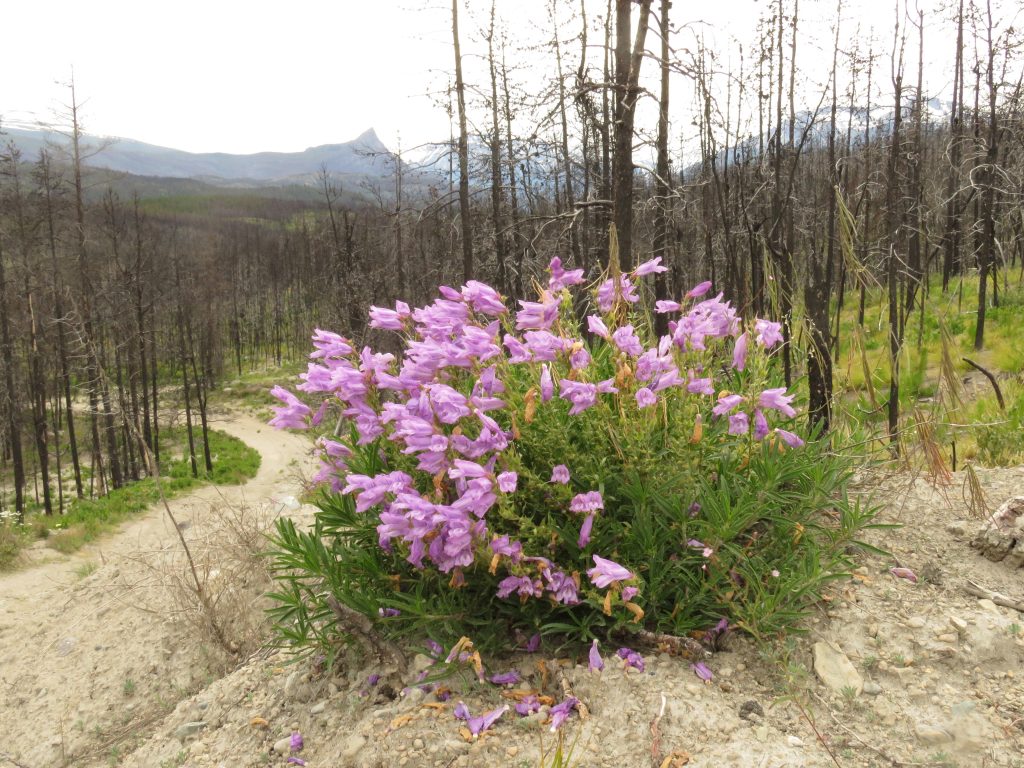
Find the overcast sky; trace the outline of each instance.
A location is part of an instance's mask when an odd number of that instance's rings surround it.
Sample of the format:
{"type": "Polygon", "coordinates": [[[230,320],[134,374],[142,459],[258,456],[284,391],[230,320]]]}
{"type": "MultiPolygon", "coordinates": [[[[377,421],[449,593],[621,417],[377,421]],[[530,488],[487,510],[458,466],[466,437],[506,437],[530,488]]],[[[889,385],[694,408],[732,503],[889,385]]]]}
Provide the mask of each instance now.
{"type": "MultiPolygon", "coordinates": [[[[382,0],[281,1],[277,0],[179,0],[169,3],[146,0],[50,0],[41,3],[27,0],[4,7],[3,20],[7,33],[0,48],[0,119],[12,124],[51,119],[55,108],[68,99],[65,87],[73,67],[87,131],[102,135],[121,136],[191,151],[253,152],[262,150],[295,151],[320,144],[348,141],[372,126],[392,149],[400,136],[404,147],[448,136],[448,117],[435,98],[442,97],[452,66],[450,4],[444,1],[382,0]]],[[[700,30],[720,41],[732,37],[752,41],[758,15],[764,12],[768,0],[675,0],[672,13],[679,30],[672,43],[683,48],[700,30]]],[[[801,35],[808,35],[799,52],[810,76],[825,74],[831,57],[814,38],[826,35],[836,0],[801,0],[801,35]]],[[[551,0],[496,0],[514,40],[541,43],[550,37],[547,9],[551,0]]],[[[849,0],[844,3],[844,41],[848,44],[858,26],[864,39],[873,25],[880,35],[891,35],[894,0],[849,0]]],[[[463,10],[460,22],[468,80],[474,79],[485,49],[480,34],[491,0],[460,0],[463,10]]],[[[538,69],[553,66],[547,55],[518,54],[514,62],[522,79],[538,78],[538,69]]],[[[557,0],[567,36],[579,0],[557,0]]],[[[673,111],[675,124],[689,123],[689,105],[684,96],[673,111]]],[[[940,34],[949,30],[936,13],[931,20],[940,34]]],[[[919,0],[927,8],[940,6],[944,0],[919,0]]],[[[605,2],[588,1],[595,15],[605,2]]]]}

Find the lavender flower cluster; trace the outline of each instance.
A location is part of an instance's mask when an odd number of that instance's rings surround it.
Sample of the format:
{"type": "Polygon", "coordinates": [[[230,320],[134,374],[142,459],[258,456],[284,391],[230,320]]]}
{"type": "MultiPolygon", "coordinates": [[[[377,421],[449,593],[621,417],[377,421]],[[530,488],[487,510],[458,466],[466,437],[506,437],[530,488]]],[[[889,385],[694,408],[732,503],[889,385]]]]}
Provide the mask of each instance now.
{"type": "MultiPolygon", "coordinates": [[[[488,514],[520,493],[516,419],[531,423],[538,411],[557,398],[565,402],[572,417],[602,405],[623,413],[631,398],[641,420],[666,397],[711,398],[711,417],[728,419],[728,434],[761,441],[773,434],[792,448],[803,444],[795,433],[768,426],[769,412],[793,417],[792,397],[779,387],[748,396],[715,389],[715,372],[693,362],[710,342],[732,340],[731,368],[744,371],[751,346],[768,350],[783,340],[779,323],[759,319],[748,330],[722,294],[706,299],[712,283],[702,282],[678,301],[657,301],[656,311],[673,315],[668,333],[647,349],[628,315],[640,299],[639,280],[666,269],[657,258],[596,286],[597,313],[585,317],[591,340],[580,337],[569,289],[584,283],[583,270],[565,270],[557,257],[550,262],[548,284],[536,301],[523,301],[513,314],[493,287],[471,280],[459,290],[442,285],[437,301],[415,310],[399,300],[393,309],[371,307],[370,327],[402,333],[405,348],[402,357],[356,348],[339,334],[317,329],[310,363],[298,390],[323,402],[315,411],[287,389],[276,387],[271,392],[281,403],[271,424],[285,429],[318,425],[333,407],[355,426],[356,445],[371,445],[383,438],[410,462],[372,476],[351,472],[347,465],[354,446],[330,437],[320,438],[321,468],[315,479],[340,493],[353,495],[357,512],[378,514],[378,546],[389,552],[400,551],[415,568],[433,567],[450,576],[453,588],[465,583],[464,571],[476,562],[490,560],[499,598],[524,601],[543,597],[562,605],[578,605],[585,590],[606,590],[602,603],[607,614],[617,599],[640,621],[644,613],[633,601],[641,586],[633,570],[595,552],[589,552],[587,576],[593,587],[584,587],[577,569],[525,550],[523,542],[489,529],[488,514]],[[593,360],[604,345],[615,361],[616,376],[601,379],[593,360]],[[522,381],[522,366],[533,384],[526,393],[506,391],[507,381],[522,381]]],[[[568,512],[580,518],[577,546],[586,551],[606,505],[599,489],[582,490],[572,498],[568,512]]],[[[553,466],[549,483],[566,485],[573,481],[570,466],[553,466]]]]}

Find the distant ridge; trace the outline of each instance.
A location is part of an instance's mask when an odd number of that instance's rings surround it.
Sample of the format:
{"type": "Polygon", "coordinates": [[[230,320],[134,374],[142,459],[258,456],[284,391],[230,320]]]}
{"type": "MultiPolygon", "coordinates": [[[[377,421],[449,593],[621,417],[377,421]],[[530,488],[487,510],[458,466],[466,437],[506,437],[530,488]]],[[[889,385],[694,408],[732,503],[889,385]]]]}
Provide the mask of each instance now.
{"type": "MultiPolygon", "coordinates": [[[[299,152],[262,152],[250,154],[212,153],[195,153],[149,144],[131,139],[84,136],[85,142],[90,147],[103,149],[88,158],[87,165],[139,176],[201,180],[219,186],[259,186],[267,184],[306,184],[314,182],[322,167],[338,180],[379,180],[390,176],[394,172],[393,157],[372,127],[352,141],[311,147],[299,152]]],[[[55,130],[3,126],[0,141],[14,143],[20,150],[25,161],[31,162],[45,145],[67,146],[69,139],[55,130]]]]}

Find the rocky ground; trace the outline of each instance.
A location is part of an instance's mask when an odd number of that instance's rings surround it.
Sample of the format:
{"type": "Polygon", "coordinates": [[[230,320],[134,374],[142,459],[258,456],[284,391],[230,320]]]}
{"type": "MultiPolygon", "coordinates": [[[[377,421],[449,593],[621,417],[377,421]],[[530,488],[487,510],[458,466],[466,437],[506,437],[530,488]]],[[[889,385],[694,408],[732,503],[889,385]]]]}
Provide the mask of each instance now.
{"type": "MultiPolygon", "coordinates": [[[[808,623],[806,636],[765,652],[743,637],[732,638],[707,662],[715,677],[705,684],[684,660],[651,650],[643,673],[624,669],[607,648],[603,673],[589,672],[585,659],[559,658],[552,648],[489,663],[489,671],[518,670],[524,682],[506,687],[450,679],[452,698],[444,702],[414,686],[430,659],[421,653],[401,667],[351,656],[329,672],[276,651],[258,651],[221,676],[231,659],[219,657],[193,624],[146,601],[125,598],[124,555],[71,586],[56,586],[71,576],[66,565],[47,564],[29,572],[38,591],[12,600],[8,576],[0,581],[0,680],[5,696],[0,718],[0,761],[31,768],[54,765],[205,766],[232,768],[269,765],[348,766],[551,766],[555,737],[548,732],[546,710],[522,719],[510,710],[483,736],[467,738],[453,712],[460,700],[476,715],[510,702],[515,689],[542,688],[560,701],[565,685],[585,704],[586,718],[575,712],[564,728],[573,766],[631,767],[664,766],[1024,766],[1024,614],[968,592],[967,582],[1024,600],[1024,570],[987,561],[968,545],[980,522],[970,518],[959,473],[944,491],[905,476],[863,479],[861,490],[886,503],[881,520],[903,525],[870,536],[897,559],[868,558],[852,578],[839,582],[808,623]],[[918,576],[917,584],[890,574],[893,564],[909,568],[918,576]],[[123,683],[130,671],[135,686],[129,695],[123,683]],[[293,750],[293,734],[301,734],[302,749],[293,750]]],[[[250,502],[294,492],[283,471],[301,451],[290,436],[277,434],[271,446],[255,444],[265,455],[262,474],[244,490],[250,502]]],[[[978,471],[991,507],[1024,489],[1024,469],[978,471]]],[[[123,534],[105,549],[124,552],[131,539],[123,534]]]]}

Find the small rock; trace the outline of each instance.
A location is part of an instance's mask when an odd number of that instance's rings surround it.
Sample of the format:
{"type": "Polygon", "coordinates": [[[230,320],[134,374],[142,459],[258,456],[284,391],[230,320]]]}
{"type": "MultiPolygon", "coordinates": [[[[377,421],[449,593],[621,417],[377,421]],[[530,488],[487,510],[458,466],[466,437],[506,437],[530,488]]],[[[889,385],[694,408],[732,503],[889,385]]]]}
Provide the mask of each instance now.
{"type": "Polygon", "coordinates": [[[906,626],[915,629],[919,629],[924,627],[926,623],[924,618],[917,616],[907,619],[906,626]]]}
{"type": "Polygon", "coordinates": [[[273,746],[273,751],[281,755],[285,755],[289,754],[291,741],[290,737],[285,737],[275,742],[273,746]]]}
{"type": "Polygon", "coordinates": [[[518,753],[520,749],[516,746],[511,746],[506,749],[506,755],[511,758],[515,758],[518,753]]]}
{"type": "Polygon", "coordinates": [[[366,741],[365,737],[359,734],[355,734],[348,737],[342,749],[342,756],[346,758],[353,758],[360,753],[366,741]]]}
{"type": "Polygon", "coordinates": [[[322,701],[315,704],[310,710],[311,715],[317,715],[322,714],[325,710],[327,705],[327,701],[322,701]]]}
{"type": "Polygon", "coordinates": [[[942,729],[935,726],[924,724],[919,724],[915,726],[915,733],[918,739],[921,743],[931,745],[945,743],[953,740],[952,735],[942,729]]]}
{"type": "Polygon", "coordinates": [[[176,729],[173,736],[180,741],[184,740],[195,735],[207,726],[206,722],[202,721],[191,721],[183,724],[176,729]]]}
{"type": "Polygon", "coordinates": [[[992,600],[985,598],[978,600],[978,606],[995,615],[999,616],[1003,615],[1000,609],[992,600]]]}
{"type": "Polygon", "coordinates": [[[940,634],[937,638],[938,641],[951,644],[955,644],[958,640],[958,636],[954,633],[943,633],[945,634],[940,634]]]}
{"type": "Polygon", "coordinates": [[[411,671],[418,674],[432,667],[435,663],[436,660],[424,654],[417,654],[413,657],[411,671]]]}
{"type": "Polygon", "coordinates": [[[955,616],[950,615],[949,618],[950,625],[955,629],[958,634],[963,634],[967,629],[968,625],[966,621],[955,616]]]}
{"type": "Polygon", "coordinates": [[[790,746],[795,747],[800,747],[804,746],[804,742],[800,738],[792,734],[787,737],[787,742],[790,746]]]}
{"type": "Polygon", "coordinates": [[[843,653],[827,643],[819,641],[813,645],[814,670],[819,677],[828,687],[837,692],[841,692],[845,689],[852,688],[858,695],[863,689],[863,679],[847,656],[843,653]]]}
{"type": "Polygon", "coordinates": [[[957,538],[965,538],[969,533],[969,523],[965,520],[955,520],[946,525],[946,531],[957,538]]]}
{"type": "Polygon", "coordinates": [[[877,683],[873,681],[868,681],[864,683],[863,690],[864,693],[870,695],[878,695],[882,693],[882,687],[877,683]]]}
{"type": "Polygon", "coordinates": [[[416,738],[413,742],[413,748],[419,750],[423,749],[425,745],[422,739],[416,738]]]}

